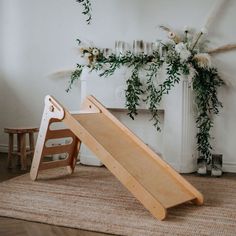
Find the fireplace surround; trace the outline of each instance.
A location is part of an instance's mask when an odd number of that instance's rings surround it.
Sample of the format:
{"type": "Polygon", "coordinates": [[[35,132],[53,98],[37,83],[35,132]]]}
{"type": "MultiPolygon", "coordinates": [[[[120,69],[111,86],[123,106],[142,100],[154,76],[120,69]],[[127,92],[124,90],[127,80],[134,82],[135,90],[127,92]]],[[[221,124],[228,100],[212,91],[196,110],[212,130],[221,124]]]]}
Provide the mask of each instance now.
{"type": "MultiPolygon", "coordinates": [[[[110,77],[106,78],[102,78],[94,72],[90,73],[87,68],[84,68],[81,77],[81,100],[82,102],[87,95],[93,95],[119,119],[123,123],[156,152],[168,163],[180,173],[190,173],[196,170],[196,161],[197,157],[196,144],[196,131],[194,119],[194,107],[192,90],[187,78],[183,77],[178,85],[174,87],[168,95],[163,100],[159,108],[161,120],[161,132],[158,132],[152,124],[151,117],[145,103],[140,104],[139,109],[139,114],[135,120],[132,120],[126,115],[127,111],[125,105],[125,96],[126,80],[128,71],[122,69],[117,73],[110,77]]],[[[80,153],[80,159],[83,164],[94,165],[103,165],[87,148],[83,146],[80,153]]],[[[159,77],[164,78],[164,74],[159,77]]]]}

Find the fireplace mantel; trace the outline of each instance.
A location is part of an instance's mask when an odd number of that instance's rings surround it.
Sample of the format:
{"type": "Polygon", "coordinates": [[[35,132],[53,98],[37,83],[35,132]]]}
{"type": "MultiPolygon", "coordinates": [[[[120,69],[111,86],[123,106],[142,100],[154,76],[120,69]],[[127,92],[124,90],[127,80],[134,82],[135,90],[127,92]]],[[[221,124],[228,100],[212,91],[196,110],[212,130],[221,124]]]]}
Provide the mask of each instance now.
{"type": "MultiPolygon", "coordinates": [[[[163,114],[163,121],[161,133],[156,132],[154,126],[150,135],[152,135],[150,146],[167,162],[179,172],[184,173],[189,173],[196,170],[196,160],[197,156],[196,147],[196,142],[195,138],[196,134],[192,94],[192,90],[189,86],[187,78],[182,78],[180,83],[172,89],[168,96],[165,96],[161,105],[160,106],[160,113],[163,114]],[[151,142],[155,139],[156,143],[151,142]]],[[[93,95],[116,115],[116,111],[119,113],[118,117],[122,122],[127,120],[125,102],[125,86],[126,88],[125,72],[118,73],[108,78],[101,78],[95,72],[91,73],[86,69],[83,70],[81,78],[81,100],[82,102],[87,95],[93,95]]],[[[127,121],[126,125],[146,143],[149,145],[148,139],[150,139],[144,131],[148,130],[148,125],[146,121],[142,124],[143,132],[140,128],[140,124],[135,126],[136,119],[133,121],[127,121]]],[[[98,159],[84,147],[83,148],[80,154],[82,163],[87,164],[101,165],[98,159]]],[[[147,108],[145,103],[142,103],[139,108],[140,114],[147,112],[147,108]]]]}

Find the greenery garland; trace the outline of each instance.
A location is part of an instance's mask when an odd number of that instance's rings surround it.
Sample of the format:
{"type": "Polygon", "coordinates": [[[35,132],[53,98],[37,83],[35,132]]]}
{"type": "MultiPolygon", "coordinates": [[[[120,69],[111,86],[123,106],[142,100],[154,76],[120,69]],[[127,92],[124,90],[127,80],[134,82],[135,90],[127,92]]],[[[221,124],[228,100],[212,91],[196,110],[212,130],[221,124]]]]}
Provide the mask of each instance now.
{"type": "Polygon", "coordinates": [[[116,70],[124,66],[131,70],[131,75],[126,82],[127,86],[125,92],[126,102],[126,106],[128,110],[128,114],[133,120],[138,113],[137,108],[142,100],[145,101],[152,115],[153,123],[157,130],[160,130],[159,122],[158,108],[164,95],[168,94],[175,85],[178,84],[183,76],[187,77],[195,95],[194,97],[197,108],[196,126],[198,129],[197,136],[197,148],[200,154],[205,160],[210,161],[212,147],[210,143],[212,138],[211,134],[211,130],[213,126],[213,116],[219,113],[219,109],[222,105],[217,96],[217,88],[224,84],[217,71],[211,64],[210,55],[204,52],[205,42],[200,40],[204,32],[201,32],[195,40],[191,39],[189,29],[185,29],[184,34],[182,38],[165,26],[160,27],[167,32],[169,41],[165,42],[151,43],[152,48],[151,52],[147,53],[143,51],[143,41],[139,45],[141,50],[138,54],[135,50],[122,51],[108,54],[108,49],[101,49],[89,46],[81,46],[81,41],[77,40],[79,44],[82,56],[87,58],[87,63],[83,65],[78,63],[76,69],[72,74],[67,92],[71,89],[73,83],[80,78],[83,68],[88,67],[92,71],[97,71],[101,77],[108,77],[114,74],[116,70]],[[163,66],[166,68],[167,78],[162,82],[156,83],[158,73],[163,66]],[[144,75],[146,78],[145,83],[140,81],[144,75]]]}

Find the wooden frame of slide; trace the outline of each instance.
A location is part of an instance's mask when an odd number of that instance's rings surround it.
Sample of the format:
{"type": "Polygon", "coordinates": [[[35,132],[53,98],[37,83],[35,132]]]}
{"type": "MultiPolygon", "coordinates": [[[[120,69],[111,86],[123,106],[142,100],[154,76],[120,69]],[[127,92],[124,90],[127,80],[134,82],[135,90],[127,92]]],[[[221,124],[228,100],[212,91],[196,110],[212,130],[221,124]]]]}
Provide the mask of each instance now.
{"type": "Polygon", "coordinates": [[[36,180],[38,175],[39,170],[49,169],[61,166],[67,166],[70,174],[73,172],[81,143],[82,142],[89,148],[116,177],[156,218],[161,220],[165,218],[167,214],[167,209],[185,202],[190,201],[198,205],[203,204],[203,195],[166,163],[153,151],[120,122],[104,107],[92,96],[87,97],[83,104],[79,114],[72,115],[60,104],[53,97],[47,96],[45,99],[45,107],[30,173],[32,180],[36,180]],[[71,136],[72,140],[71,144],[54,147],[46,147],[46,141],[53,138],[63,138],[71,136]],[[68,153],[67,159],[49,162],[43,162],[43,157],[49,154],[60,153],[64,152],[68,153]],[[49,126],[55,122],[63,122],[69,129],[53,130],[49,126]]]}

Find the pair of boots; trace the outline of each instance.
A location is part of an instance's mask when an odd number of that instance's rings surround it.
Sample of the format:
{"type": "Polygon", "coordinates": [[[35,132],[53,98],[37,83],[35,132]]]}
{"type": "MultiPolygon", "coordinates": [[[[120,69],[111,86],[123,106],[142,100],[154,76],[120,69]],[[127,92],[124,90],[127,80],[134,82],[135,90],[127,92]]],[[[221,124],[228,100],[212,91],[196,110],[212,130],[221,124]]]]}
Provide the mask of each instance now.
{"type": "MultiPolygon", "coordinates": [[[[222,155],[220,154],[214,155],[212,155],[210,166],[211,176],[213,176],[218,177],[222,175],[222,155]]],[[[207,160],[203,157],[199,157],[197,161],[197,173],[201,175],[205,175],[207,174],[208,166],[207,160]]]]}

